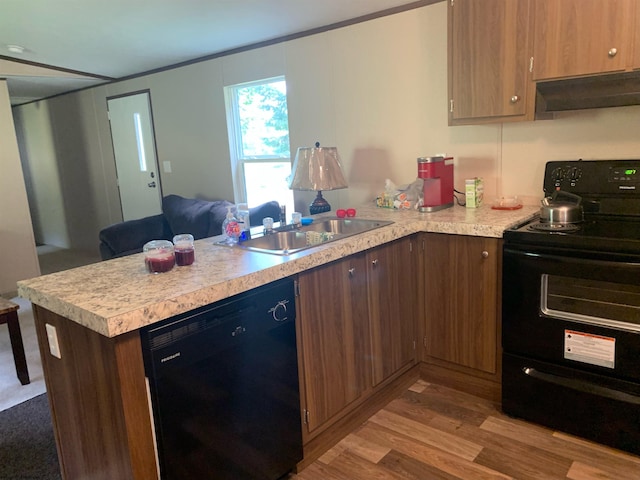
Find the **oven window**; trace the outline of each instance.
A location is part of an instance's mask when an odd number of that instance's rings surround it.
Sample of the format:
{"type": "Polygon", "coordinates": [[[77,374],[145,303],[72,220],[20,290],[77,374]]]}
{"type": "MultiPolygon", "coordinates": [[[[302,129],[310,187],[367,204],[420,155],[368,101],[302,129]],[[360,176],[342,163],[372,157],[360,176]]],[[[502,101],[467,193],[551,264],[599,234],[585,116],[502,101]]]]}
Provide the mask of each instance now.
{"type": "Polygon", "coordinates": [[[587,280],[562,276],[542,274],[541,300],[540,304],[542,313],[549,316],[580,322],[613,327],[631,331],[640,332],[640,286],[592,280],[587,280]]]}

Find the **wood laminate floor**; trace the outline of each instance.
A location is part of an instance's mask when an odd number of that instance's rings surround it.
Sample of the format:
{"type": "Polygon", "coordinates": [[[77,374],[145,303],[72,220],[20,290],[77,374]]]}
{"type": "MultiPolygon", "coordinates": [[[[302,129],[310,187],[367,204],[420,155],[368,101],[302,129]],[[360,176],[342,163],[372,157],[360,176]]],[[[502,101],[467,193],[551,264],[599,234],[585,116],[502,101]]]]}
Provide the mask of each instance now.
{"type": "Polygon", "coordinates": [[[640,457],[506,416],[489,401],[441,386],[418,381],[398,399],[394,400],[316,461],[298,474],[289,476],[291,480],[359,480],[408,479],[412,480],[497,479],[540,480],[549,479],[594,480],[629,480],[640,479],[640,457]]]}

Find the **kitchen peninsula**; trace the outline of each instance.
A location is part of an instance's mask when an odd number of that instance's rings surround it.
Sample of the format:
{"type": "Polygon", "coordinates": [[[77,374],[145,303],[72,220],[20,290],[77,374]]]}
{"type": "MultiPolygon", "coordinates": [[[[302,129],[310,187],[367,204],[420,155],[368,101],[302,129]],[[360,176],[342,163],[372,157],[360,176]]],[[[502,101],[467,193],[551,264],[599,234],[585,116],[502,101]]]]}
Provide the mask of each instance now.
{"type": "MultiPolygon", "coordinates": [[[[381,246],[423,233],[500,239],[504,229],[529,219],[539,209],[526,206],[520,210],[500,211],[485,207],[474,209],[455,207],[431,214],[366,207],[358,207],[358,217],[395,222],[383,227],[286,256],[252,252],[216,245],[212,238],[196,241],[196,262],[190,267],[177,267],[165,274],[151,275],[146,272],[142,253],[19,282],[18,293],[33,303],[44,373],[50,402],[63,478],[146,479],[157,477],[153,438],[139,331],[142,327],[255,288],[282,278],[305,274],[324,266],[372,251],[381,246]],[[52,354],[45,323],[55,328],[60,359],[52,354]]],[[[411,382],[417,373],[415,353],[412,362],[367,389],[372,393],[353,403],[360,409],[411,374],[411,382]]],[[[304,465],[328,446],[327,431],[321,426],[305,435],[304,465]]],[[[424,289],[423,281],[419,279],[423,269],[416,268],[416,278],[409,278],[409,285],[424,289]]],[[[353,411],[336,415],[336,422],[355,417],[353,411]]],[[[428,258],[430,246],[427,240],[422,255],[428,258]]],[[[304,345],[299,345],[299,359],[304,358],[304,345]]],[[[417,317],[425,314],[422,306],[415,310],[417,317]]],[[[411,318],[413,324],[424,323],[423,319],[411,318]]],[[[298,314],[298,322],[309,320],[298,314]]],[[[301,367],[301,386],[305,382],[301,367]]]]}

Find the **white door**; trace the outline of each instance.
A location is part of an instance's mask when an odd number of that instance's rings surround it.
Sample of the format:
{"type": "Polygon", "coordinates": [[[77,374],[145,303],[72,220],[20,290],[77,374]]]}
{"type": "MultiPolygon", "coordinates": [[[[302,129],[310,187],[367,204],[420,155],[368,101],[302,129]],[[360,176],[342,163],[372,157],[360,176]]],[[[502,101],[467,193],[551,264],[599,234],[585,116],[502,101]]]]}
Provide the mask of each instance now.
{"type": "Polygon", "coordinates": [[[108,108],[112,140],[115,158],[122,211],[124,220],[136,219],[161,213],[161,201],[162,197],[157,158],[155,148],[155,140],[148,92],[108,99],[108,108]]]}

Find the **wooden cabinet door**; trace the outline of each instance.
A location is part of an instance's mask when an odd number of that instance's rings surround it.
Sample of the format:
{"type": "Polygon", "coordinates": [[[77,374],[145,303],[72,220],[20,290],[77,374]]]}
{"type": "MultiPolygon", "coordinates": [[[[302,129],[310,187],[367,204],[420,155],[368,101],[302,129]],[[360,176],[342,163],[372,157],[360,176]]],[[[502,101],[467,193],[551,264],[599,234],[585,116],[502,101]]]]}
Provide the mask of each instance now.
{"type": "Polygon", "coordinates": [[[359,254],[299,274],[298,316],[301,333],[304,384],[307,412],[306,418],[308,431],[312,432],[367,392],[371,384],[371,368],[369,359],[370,341],[367,301],[366,263],[364,254],[359,254]]]}
{"type": "Polygon", "coordinates": [[[529,67],[530,52],[529,17],[530,0],[457,0],[449,3],[449,125],[516,120],[533,119],[533,92],[531,86],[529,67]]]}
{"type": "Polygon", "coordinates": [[[406,366],[415,362],[416,290],[416,271],[411,237],[407,237],[379,247],[367,252],[368,277],[369,312],[371,335],[373,382],[374,387],[406,366]]]}
{"type": "Polygon", "coordinates": [[[640,5],[636,3],[635,7],[636,9],[635,16],[634,39],[635,39],[634,46],[634,54],[632,64],[632,69],[640,69],[640,5]]]}
{"type": "Polygon", "coordinates": [[[543,80],[625,70],[630,61],[633,48],[635,0],[535,0],[534,21],[534,57],[533,80],[543,80]]]}
{"type": "Polygon", "coordinates": [[[492,238],[439,234],[427,234],[425,244],[425,337],[424,342],[427,355],[442,360],[493,374],[497,372],[498,330],[498,293],[499,239],[492,238]]]}

